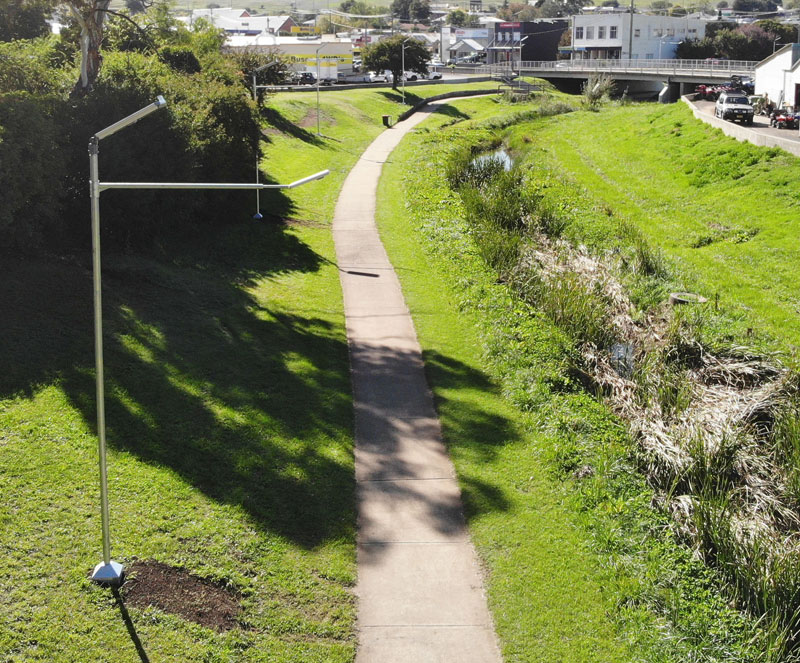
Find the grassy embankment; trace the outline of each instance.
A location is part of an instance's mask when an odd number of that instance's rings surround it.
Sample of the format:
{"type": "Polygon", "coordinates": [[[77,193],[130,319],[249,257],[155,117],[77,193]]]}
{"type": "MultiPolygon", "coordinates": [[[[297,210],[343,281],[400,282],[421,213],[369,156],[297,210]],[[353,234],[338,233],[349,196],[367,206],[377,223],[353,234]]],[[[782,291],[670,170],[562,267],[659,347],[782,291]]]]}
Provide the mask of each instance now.
{"type": "MultiPolygon", "coordinates": [[[[379,215],[384,241],[398,269],[425,353],[427,369],[464,494],[471,531],[488,570],[490,600],[508,660],[613,660],[626,655],[623,648],[615,648],[612,634],[629,643],[639,660],[773,661],[775,641],[730,607],[720,579],[679,543],[666,514],[650,509],[654,494],[637,471],[638,459],[622,421],[581,389],[574,370],[580,362],[573,334],[507,284],[509,278],[486,263],[516,255],[526,239],[512,232],[507,242],[492,224],[465,218],[464,201],[449,187],[446,176],[452,156],[461,146],[492,145],[502,140],[503,119],[491,100],[456,102],[459,112],[427,121],[394,153],[381,182],[379,215]],[[577,531],[559,526],[572,521],[577,531]],[[564,630],[548,630],[560,623],[564,630]]],[[[536,144],[537,130],[551,122],[570,121],[571,115],[509,128],[516,146],[536,144]]],[[[556,227],[558,218],[574,211],[568,199],[538,212],[536,223],[556,227]]],[[[491,192],[485,192],[483,211],[507,219],[508,196],[493,205],[491,192]]],[[[640,243],[640,259],[658,257],[640,243]]]]}
{"type": "MultiPolygon", "coordinates": [[[[566,115],[535,129],[532,158],[553,168],[554,175],[573,181],[589,205],[606,205],[616,217],[624,217],[673,260],[693,285],[709,298],[719,294],[721,303],[741,309],[756,331],[768,331],[781,346],[800,344],[800,297],[795,268],[800,258],[796,241],[799,176],[796,158],[778,149],[765,149],[738,142],[695,120],[683,103],[672,106],[634,106],[588,114],[566,115]]],[[[509,140],[521,147],[523,131],[509,140]]]]}
{"type": "MultiPolygon", "coordinates": [[[[200,661],[348,661],[354,656],[354,603],[350,591],[355,575],[351,397],[338,276],[328,227],[341,180],[364,146],[381,131],[380,114],[398,114],[397,96],[386,90],[322,94],[323,130],[334,138],[320,140],[287,119],[296,107],[290,95],[279,95],[269,116],[277,133],[268,133],[263,167],[273,178],[288,182],[328,166],[331,177],[292,192],[292,197],[262,195],[263,212],[294,219],[286,224],[269,217],[259,224],[246,218],[202,237],[190,238],[161,256],[105,255],[104,294],[112,549],[114,558],[129,566],[136,560],[158,560],[236,590],[243,608],[237,628],[220,634],[159,610],[125,606],[87,578],[101,554],[96,448],[91,293],[89,254],[53,260],[3,258],[0,405],[0,658],[16,661],[200,661]]],[[[302,95],[300,116],[312,111],[314,95],[302,95]]]]}

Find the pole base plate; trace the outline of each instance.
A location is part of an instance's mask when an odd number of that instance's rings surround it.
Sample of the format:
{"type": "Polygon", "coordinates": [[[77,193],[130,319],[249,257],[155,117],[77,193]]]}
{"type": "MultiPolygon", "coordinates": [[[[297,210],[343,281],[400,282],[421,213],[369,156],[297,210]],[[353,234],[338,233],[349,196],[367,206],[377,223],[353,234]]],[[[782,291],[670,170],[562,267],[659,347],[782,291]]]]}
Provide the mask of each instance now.
{"type": "Polygon", "coordinates": [[[111,560],[108,564],[101,562],[97,564],[91,576],[91,580],[99,584],[110,586],[118,586],[122,584],[124,577],[124,568],[122,564],[111,560]]]}

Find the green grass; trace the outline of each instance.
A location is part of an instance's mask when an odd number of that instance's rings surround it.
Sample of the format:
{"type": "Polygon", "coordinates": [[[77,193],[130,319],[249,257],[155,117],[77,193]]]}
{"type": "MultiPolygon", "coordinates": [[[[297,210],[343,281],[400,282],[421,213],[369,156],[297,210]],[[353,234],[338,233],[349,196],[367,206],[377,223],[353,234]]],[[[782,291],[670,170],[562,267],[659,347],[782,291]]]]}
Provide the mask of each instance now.
{"type": "MultiPolygon", "coordinates": [[[[385,244],[401,280],[425,355],[426,369],[433,386],[446,440],[458,473],[473,539],[488,569],[490,602],[507,661],[624,661],[633,660],[624,643],[618,640],[605,612],[613,609],[602,572],[587,548],[587,538],[575,526],[562,494],[549,480],[543,468],[535,439],[525,429],[525,419],[509,404],[486,371],[474,310],[457,305],[460,294],[448,287],[448,277],[479,279],[485,299],[476,306],[497,307],[509,304],[477,267],[474,253],[462,255],[466,274],[446,273],[425,256],[425,240],[408,232],[408,207],[416,211],[422,202],[410,194],[438,161],[431,153],[442,145],[423,129],[400,145],[385,168],[379,191],[379,222],[385,244]]],[[[457,101],[459,112],[475,119],[510,110],[489,100],[457,101]]],[[[447,215],[449,204],[428,197],[429,186],[415,191],[447,215]]],[[[435,135],[434,127],[442,126],[441,116],[423,125],[435,135]]]]}
{"type": "Polygon", "coordinates": [[[532,128],[520,126],[510,140],[519,142],[521,133],[533,136],[528,159],[552,169],[552,177],[574,183],[578,207],[606,208],[615,221],[624,220],[639,228],[649,242],[657,246],[675,263],[687,282],[711,299],[718,294],[721,304],[747,316],[752,327],[763,329],[785,346],[800,344],[800,294],[794,268],[800,256],[796,241],[798,200],[796,192],[800,183],[796,158],[781,151],[740,143],[694,119],[683,104],[671,106],[640,105],[563,115],[532,128]]]}
{"type": "Polygon", "coordinates": [[[272,100],[275,133],[267,129],[263,166],[273,180],[290,181],[328,167],[331,177],[283,195],[262,196],[262,212],[291,220],[285,224],[270,216],[260,223],[245,218],[203,235],[166,245],[156,257],[104,254],[104,302],[112,553],[122,563],[153,559],[234,588],[243,595],[242,627],[221,635],[153,608],[142,610],[119,603],[109,591],[93,585],[87,577],[101,555],[95,412],[91,282],[88,254],[50,260],[3,258],[0,328],[3,349],[0,382],[0,655],[3,661],[169,661],[351,661],[354,655],[355,529],[351,389],[339,282],[329,225],[343,176],[369,141],[381,131],[381,113],[397,113],[396,95],[384,89],[354,93],[322,93],[323,131],[331,137],[319,140],[282,118],[313,108],[314,95],[280,95],[272,100]]]}
{"type": "MultiPolygon", "coordinates": [[[[676,543],[665,517],[650,509],[652,494],[636,471],[636,461],[622,423],[577,385],[569,367],[574,363],[572,341],[537,310],[518,300],[483,262],[474,223],[462,221],[465,207],[446,182],[448,156],[463,146],[490,144],[507,117],[519,117],[520,106],[502,107],[490,100],[454,102],[463,116],[458,123],[437,116],[422,125],[393,154],[381,180],[379,219],[384,242],[399,274],[423,349],[445,436],[461,482],[470,530],[487,569],[490,601],[507,660],[620,661],[749,661],[763,660],[762,636],[750,622],[728,606],[718,578],[676,543]],[[573,477],[576,470],[589,468],[581,480],[573,477]]],[[[535,140],[537,127],[520,126],[514,150],[535,140]]]]}

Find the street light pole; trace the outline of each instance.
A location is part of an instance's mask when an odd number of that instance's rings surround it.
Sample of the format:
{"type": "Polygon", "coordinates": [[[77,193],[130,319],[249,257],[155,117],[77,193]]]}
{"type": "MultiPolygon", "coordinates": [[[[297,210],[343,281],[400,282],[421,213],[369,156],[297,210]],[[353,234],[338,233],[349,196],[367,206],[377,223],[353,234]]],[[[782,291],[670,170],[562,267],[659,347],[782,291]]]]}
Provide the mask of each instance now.
{"type": "Polygon", "coordinates": [[[255,103],[257,100],[257,90],[256,77],[259,72],[273,65],[278,63],[278,60],[273,60],[268,63],[261,66],[253,70],[252,75],[253,99],[255,103]]]}
{"type": "Polygon", "coordinates": [[[522,50],[523,44],[530,36],[531,35],[527,35],[523,37],[521,35],[521,37],[519,45],[519,72],[521,76],[522,70],[522,50]]]}
{"type": "Polygon", "coordinates": [[[322,48],[328,44],[323,43],[315,50],[316,74],[316,90],[317,122],[317,136],[321,136],[320,127],[320,99],[319,95],[320,91],[320,77],[319,54],[322,48]]]}
{"type": "Polygon", "coordinates": [[[104,377],[102,311],[100,224],[99,142],[100,140],[132,124],[153,112],[165,106],[166,102],[162,96],[158,96],[156,101],[112,125],[96,133],[90,140],[89,146],[93,273],[95,353],[97,422],[100,484],[103,561],[95,565],[91,579],[101,584],[120,585],[125,571],[121,564],[111,559],[106,447],[105,405],[104,400],[104,377]]]}
{"type": "Polygon", "coordinates": [[[91,218],[92,234],[94,315],[97,416],[103,560],[95,566],[90,579],[100,584],[116,586],[122,583],[124,576],[124,568],[121,564],[111,559],[106,442],[102,310],[101,258],[100,243],[100,193],[109,189],[290,189],[327,176],[330,171],[324,170],[288,184],[230,183],[195,183],[101,182],[99,178],[99,141],[134,123],[166,105],[164,97],[159,95],[155,102],[96,133],[89,141],[91,218]]]}
{"type": "Polygon", "coordinates": [[[401,58],[401,69],[402,91],[402,102],[405,106],[405,52],[406,44],[410,38],[404,38],[401,43],[401,49],[402,53],[401,58]]]}

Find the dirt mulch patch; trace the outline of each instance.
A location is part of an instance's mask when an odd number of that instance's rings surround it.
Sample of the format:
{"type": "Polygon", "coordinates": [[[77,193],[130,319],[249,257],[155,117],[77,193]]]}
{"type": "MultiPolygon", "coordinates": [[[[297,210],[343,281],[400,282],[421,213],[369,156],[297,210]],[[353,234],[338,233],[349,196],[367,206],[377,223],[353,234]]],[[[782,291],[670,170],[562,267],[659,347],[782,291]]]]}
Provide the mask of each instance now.
{"type": "Polygon", "coordinates": [[[183,618],[219,632],[234,629],[238,624],[237,618],[241,611],[240,596],[236,592],[192,575],[185,571],[156,561],[142,561],[133,563],[127,570],[127,577],[122,587],[122,594],[127,604],[140,608],[155,607],[165,612],[178,615],[183,618]]]}

